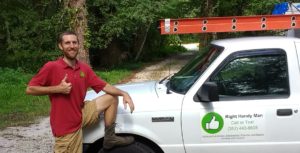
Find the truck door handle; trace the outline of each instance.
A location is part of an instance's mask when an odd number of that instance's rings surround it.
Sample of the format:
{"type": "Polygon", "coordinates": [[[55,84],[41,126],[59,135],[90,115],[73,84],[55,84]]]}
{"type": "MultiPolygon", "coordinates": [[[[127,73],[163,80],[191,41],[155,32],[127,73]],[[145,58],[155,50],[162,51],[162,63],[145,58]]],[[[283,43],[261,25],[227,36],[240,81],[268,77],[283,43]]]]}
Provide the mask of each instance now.
{"type": "Polygon", "coordinates": [[[291,109],[277,109],[277,116],[289,116],[293,114],[293,110],[291,109]]]}

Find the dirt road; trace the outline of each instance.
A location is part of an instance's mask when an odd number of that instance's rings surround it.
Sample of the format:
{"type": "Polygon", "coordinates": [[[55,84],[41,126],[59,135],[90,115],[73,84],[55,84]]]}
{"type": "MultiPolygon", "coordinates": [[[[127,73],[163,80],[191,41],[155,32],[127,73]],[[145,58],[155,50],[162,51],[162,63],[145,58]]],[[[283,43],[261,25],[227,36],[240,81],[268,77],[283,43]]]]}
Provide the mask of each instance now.
{"type": "MultiPolygon", "coordinates": [[[[10,127],[0,132],[0,153],[48,153],[52,152],[53,140],[49,123],[49,117],[41,118],[38,122],[38,124],[33,124],[27,127],[10,127]]],[[[129,82],[140,82],[148,80],[158,80],[170,74],[177,72],[188,60],[192,58],[194,52],[188,52],[181,55],[173,56],[173,57],[153,65],[149,66],[137,73],[135,75],[129,82]]]]}

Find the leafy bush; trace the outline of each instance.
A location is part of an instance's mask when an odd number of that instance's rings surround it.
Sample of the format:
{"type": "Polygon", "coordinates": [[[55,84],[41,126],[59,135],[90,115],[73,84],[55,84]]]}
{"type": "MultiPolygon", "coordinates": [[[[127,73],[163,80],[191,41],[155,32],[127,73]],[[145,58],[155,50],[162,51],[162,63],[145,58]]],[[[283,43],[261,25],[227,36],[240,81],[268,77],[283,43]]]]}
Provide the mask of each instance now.
{"type": "Polygon", "coordinates": [[[181,53],[187,51],[184,47],[177,45],[168,45],[170,46],[165,46],[158,50],[156,50],[145,52],[145,55],[144,55],[142,60],[145,61],[151,61],[157,59],[159,60],[175,54],[181,53]]]}
{"type": "Polygon", "coordinates": [[[26,83],[32,75],[26,73],[20,68],[16,69],[16,70],[9,68],[1,68],[0,66],[0,84],[5,85],[13,86],[17,85],[26,84],[26,83]]]}

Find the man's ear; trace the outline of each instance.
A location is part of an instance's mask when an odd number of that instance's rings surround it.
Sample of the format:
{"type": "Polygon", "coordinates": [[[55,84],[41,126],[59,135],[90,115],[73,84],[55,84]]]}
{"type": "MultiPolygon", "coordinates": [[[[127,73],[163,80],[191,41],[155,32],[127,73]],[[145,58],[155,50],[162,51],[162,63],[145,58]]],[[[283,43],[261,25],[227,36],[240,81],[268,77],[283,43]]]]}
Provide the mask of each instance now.
{"type": "Polygon", "coordinates": [[[58,45],[58,46],[60,50],[63,50],[63,48],[60,42],[58,45]]]}

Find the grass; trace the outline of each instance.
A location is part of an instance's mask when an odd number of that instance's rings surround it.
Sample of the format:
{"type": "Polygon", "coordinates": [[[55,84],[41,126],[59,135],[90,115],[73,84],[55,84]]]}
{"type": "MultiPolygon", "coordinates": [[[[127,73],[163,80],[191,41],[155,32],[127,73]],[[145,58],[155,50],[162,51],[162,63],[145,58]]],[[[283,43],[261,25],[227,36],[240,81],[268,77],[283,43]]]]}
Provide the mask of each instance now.
{"type": "Polygon", "coordinates": [[[30,124],[34,122],[34,118],[37,116],[43,116],[48,114],[49,110],[49,105],[47,97],[39,97],[27,96],[25,93],[26,85],[28,81],[32,76],[31,74],[27,74],[21,71],[20,69],[16,70],[5,68],[0,68],[0,99],[1,103],[0,110],[0,129],[9,126],[13,126],[30,124]]]}
{"type": "Polygon", "coordinates": [[[116,84],[126,81],[124,80],[131,76],[134,71],[142,67],[144,65],[141,63],[126,63],[126,64],[116,67],[110,68],[112,69],[107,69],[95,70],[95,72],[97,75],[101,77],[101,79],[102,79],[111,84],[116,84]]]}
{"type": "MultiPolygon", "coordinates": [[[[0,122],[0,129],[11,126],[18,126],[20,125],[25,126],[36,122],[37,117],[44,116],[48,116],[50,108],[50,103],[47,96],[31,96],[25,94],[25,90],[28,82],[34,74],[29,74],[24,72],[20,69],[15,70],[7,68],[0,68],[0,122]]],[[[106,81],[112,84],[116,84],[121,82],[125,78],[129,77],[132,73],[132,71],[140,67],[142,64],[128,64],[121,67],[107,70],[95,70],[96,74],[106,81]]]]}

